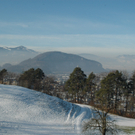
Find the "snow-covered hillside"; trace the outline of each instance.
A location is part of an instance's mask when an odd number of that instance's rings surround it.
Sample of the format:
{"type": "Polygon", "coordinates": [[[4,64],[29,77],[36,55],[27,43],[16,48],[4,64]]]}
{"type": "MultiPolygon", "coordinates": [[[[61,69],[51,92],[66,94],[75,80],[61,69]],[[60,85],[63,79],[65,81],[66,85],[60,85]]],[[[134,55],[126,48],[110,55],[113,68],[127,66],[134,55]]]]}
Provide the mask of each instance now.
{"type": "MultiPolygon", "coordinates": [[[[14,86],[0,85],[0,135],[81,135],[81,125],[83,120],[93,117],[92,109],[90,107],[83,105],[77,105],[66,102],[55,97],[53,97],[46,95],[46,94],[20,87],[16,86],[14,86]]],[[[135,124],[135,120],[131,119],[124,118],[116,116],[117,117],[111,116],[112,118],[117,120],[119,125],[126,126],[134,126],[135,124]]]]}

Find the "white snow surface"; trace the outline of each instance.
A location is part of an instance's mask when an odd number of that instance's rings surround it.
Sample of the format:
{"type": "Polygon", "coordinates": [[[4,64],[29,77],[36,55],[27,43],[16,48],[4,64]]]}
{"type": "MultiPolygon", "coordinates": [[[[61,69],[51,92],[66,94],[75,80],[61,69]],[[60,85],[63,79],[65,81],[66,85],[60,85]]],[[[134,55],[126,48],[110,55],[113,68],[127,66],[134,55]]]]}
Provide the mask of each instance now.
{"type": "MultiPolygon", "coordinates": [[[[83,121],[93,117],[93,113],[92,108],[86,105],[78,105],[67,102],[55,97],[50,96],[43,93],[32,90],[27,89],[22,87],[5,85],[0,85],[0,135],[81,135],[81,129],[83,121]]],[[[117,124],[121,126],[135,126],[135,120],[133,119],[126,118],[113,115],[109,117],[116,120],[117,124]]]]}

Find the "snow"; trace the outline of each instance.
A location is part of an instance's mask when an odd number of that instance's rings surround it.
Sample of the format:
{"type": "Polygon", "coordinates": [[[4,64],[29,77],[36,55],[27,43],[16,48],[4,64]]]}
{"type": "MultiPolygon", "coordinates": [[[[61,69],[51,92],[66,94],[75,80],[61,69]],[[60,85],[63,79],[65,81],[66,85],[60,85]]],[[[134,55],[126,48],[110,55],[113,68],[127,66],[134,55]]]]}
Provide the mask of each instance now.
{"type": "MultiPolygon", "coordinates": [[[[92,108],[86,105],[78,105],[67,102],[55,97],[50,96],[43,93],[21,87],[16,86],[0,85],[0,135],[81,135],[81,125],[84,120],[94,117],[93,116],[92,108]]],[[[135,120],[111,115],[112,119],[116,119],[117,120],[117,124],[123,126],[134,126],[135,124],[135,120]]]]}
{"type": "Polygon", "coordinates": [[[1,47],[3,48],[10,51],[11,49],[8,47],[1,47]]]}

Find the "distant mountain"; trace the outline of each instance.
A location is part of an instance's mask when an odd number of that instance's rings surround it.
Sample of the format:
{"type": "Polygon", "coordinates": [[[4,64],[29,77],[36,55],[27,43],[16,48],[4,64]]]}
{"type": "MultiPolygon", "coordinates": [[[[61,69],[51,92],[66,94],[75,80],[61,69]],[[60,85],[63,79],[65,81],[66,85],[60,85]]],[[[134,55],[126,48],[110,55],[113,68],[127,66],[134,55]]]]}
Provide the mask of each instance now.
{"type": "Polygon", "coordinates": [[[14,48],[4,47],[0,47],[0,64],[1,66],[5,64],[6,63],[15,64],[19,64],[20,62],[29,58],[32,58],[39,54],[39,53],[33,50],[27,48],[23,46],[19,46],[14,48]]]}
{"type": "Polygon", "coordinates": [[[94,60],[100,62],[102,64],[103,68],[107,69],[108,71],[112,69],[117,69],[117,67],[118,63],[116,58],[104,57],[99,56],[87,53],[83,53],[78,55],[81,56],[87,59],[94,60]]]}
{"type": "Polygon", "coordinates": [[[82,69],[86,74],[92,72],[96,73],[103,72],[106,70],[102,67],[101,63],[98,62],[93,60],[89,60],[77,55],[64,53],[60,52],[45,52],[47,53],[43,53],[31,59],[26,60],[17,65],[13,66],[7,67],[8,70],[14,72],[21,72],[29,69],[30,68],[41,68],[45,73],[46,74],[70,74],[73,70],[74,68],[78,66],[82,68],[82,69]]]}
{"type": "Polygon", "coordinates": [[[88,59],[97,61],[101,63],[102,63],[103,67],[103,68],[113,70],[117,70],[115,69],[121,70],[125,70],[129,72],[133,72],[131,71],[135,70],[135,55],[120,55],[116,57],[110,57],[112,58],[105,56],[107,57],[96,56],[96,55],[84,53],[85,54],[78,54],[81,56],[88,59]]]}
{"type": "Polygon", "coordinates": [[[119,55],[118,57],[117,55],[117,60],[123,63],[123,62],[127,62],[127,63],[131,62],[135,62],[135,55],[119,55]]]}
{"type": "Polygon", "coordinates": [[[1,53],[6,52],[16,52],[17,51],[26,52],[37,53],[33,50],[25,48],[27,47],[21,46],[19,46],[14,48],[4,47],[0,47],[0,51],[1,53]]]}

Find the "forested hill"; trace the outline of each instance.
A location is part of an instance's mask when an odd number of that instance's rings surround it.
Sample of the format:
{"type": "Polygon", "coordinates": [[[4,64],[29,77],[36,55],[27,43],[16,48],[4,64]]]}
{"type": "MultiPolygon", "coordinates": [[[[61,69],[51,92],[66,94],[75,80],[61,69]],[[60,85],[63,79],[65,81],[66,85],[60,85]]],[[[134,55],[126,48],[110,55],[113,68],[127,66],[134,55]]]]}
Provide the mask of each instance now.
{"type": "Polygon", "coordinates": [[[8,71],[17,72],[21,72],[29,69],[30,68],[40,68],[47,74],[62,74],[62,73],[66,74],[70,74],[73,70],[74,68],[78,66],[86,73],[95,72],[95,73],[104,72],[105,70],[99,62],[91,60],[86,59],[80,56],[72,54],[70,54],[59,52],[53,51],[55,52],[49,52],[43,53],[37,56],[32,59],[29,59],[24,61],[17,65],[8,67],[7,69],[8,71]]]}

